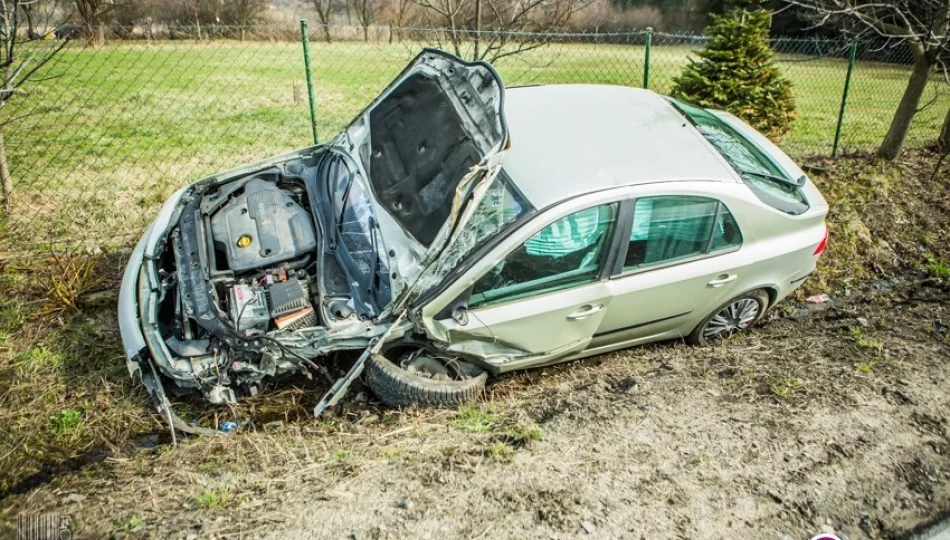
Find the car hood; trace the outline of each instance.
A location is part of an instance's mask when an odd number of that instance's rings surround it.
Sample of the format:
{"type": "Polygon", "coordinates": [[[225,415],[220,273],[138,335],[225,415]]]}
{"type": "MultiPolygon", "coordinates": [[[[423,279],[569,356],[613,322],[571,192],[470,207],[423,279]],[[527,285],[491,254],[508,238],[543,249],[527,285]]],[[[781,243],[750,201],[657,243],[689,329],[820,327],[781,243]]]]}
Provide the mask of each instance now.
{"type": "Polygon", "coordinates": [[[343,131],[328,146],[347,155],[357,164],[368,187],[388,260],[393,297],[410,288],[426,267],[451,241],[453,234],[464,222],[465,208],[471,205],[499,170],[501,156],[508,143],[508,131],[503,115],[504,88],[501,79],[491,66],[483,62],[467,62],[441,51],[425,48],[382,93],[343,131]]]}

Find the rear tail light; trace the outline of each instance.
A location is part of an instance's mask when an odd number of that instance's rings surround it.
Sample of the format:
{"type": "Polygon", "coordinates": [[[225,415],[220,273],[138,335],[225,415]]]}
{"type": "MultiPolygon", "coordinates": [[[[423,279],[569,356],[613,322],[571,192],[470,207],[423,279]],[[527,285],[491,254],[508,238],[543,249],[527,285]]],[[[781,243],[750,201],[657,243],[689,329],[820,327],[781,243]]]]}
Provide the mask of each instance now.
{"type": "Polygon", "coordinates": [[[829,234],[827,227],[826,226],[823,239],[819,243],[816,248],[813,254],[814,256],[818,256],[822,254],[825,250],[828,242],[829,234]]]}

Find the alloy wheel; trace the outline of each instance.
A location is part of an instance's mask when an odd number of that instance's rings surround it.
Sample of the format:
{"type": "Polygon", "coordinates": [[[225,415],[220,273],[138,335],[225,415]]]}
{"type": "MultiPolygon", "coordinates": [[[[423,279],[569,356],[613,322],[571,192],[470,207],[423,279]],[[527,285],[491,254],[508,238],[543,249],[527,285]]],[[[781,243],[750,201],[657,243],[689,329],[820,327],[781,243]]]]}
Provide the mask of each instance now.
{"type": "Polygon", "coordinates": [[[725,306],[709,320],[703,332],[704,339],[712,339],[726,337],[749,327],[758,317],[760,310],[760,304],[753,298],[742,298],[725,306]]]}

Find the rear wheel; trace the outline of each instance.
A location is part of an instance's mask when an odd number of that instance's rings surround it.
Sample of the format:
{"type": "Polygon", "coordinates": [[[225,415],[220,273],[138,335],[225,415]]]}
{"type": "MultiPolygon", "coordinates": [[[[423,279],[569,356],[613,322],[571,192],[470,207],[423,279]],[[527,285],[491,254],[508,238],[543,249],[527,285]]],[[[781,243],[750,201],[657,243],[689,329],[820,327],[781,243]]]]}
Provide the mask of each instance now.
{"type": "Polygon", "coordinates": [[[367,361],[366,383],[382,402],[389,406],[407,406],[411,405],[445,407],[454,407],[473,400],[481,394],[487,381],[487,373],[476,366],[463,361],[441,356],[422,347],[392,348],[384,356],[376,354],[367,361]],[[396,361],[391,361],[388,356],[396,361]]]}
{"type": "Polygon", "coordinates": [[[769,303],[769,297],[767,292],[763,290],[756,290],[745,293],[730,300],[719,307],[694,329],[686,339],[690,344],[699,345],[723,339],[745,330],[757,323],[765,313],[769,303]]]}

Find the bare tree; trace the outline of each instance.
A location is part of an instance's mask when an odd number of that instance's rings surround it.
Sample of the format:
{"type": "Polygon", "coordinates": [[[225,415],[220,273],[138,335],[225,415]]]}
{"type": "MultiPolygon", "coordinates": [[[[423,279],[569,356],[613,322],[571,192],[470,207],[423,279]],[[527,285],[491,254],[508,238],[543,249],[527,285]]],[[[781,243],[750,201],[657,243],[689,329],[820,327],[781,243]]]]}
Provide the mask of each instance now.
{"type": "Polygon", "coordinates": [[[105,26],[107,22],[107,16],[114,10],[119,7],[120,4],[111,0],[74,0],[76,11],[79,16],[86,27],[87,39],[96,46],[101,46],[105,41],[105,26]]]}
{"type": "Polygon", "coordinates": [[[224,7],[225,15],[224,19],[228,22],[237,25],[240,29],[240,40],[244,40],[247,27],[260,19],[261,15],[266,8],[265,0],[228,0],[224,7]]]}
{"type": "Polygon", "coordinates": [[[182,0],[183,7],[186,9],[190,17],[193,18],[195,24],[196,38],[199,42],[202,38],[201,16],[202,8],[202,0],[182,0]]]}
{"type": "Polygon", "coordinates": [[[331,42],[330,26],[332,13],[333,14],[337,6],[335,0],[312,0],[313,5],[323,30],[324,38],[327,43],[331,42]]]}
{"type": "Polygon", "coordinates": [[[592,0],[411,0],[420,7],[428,26],[435,28],[445,28],[444,32],[436,32],[435,39],[440,47],[450,46],[457,56],[469,56],[474,59],[493,61],[543,46],[551,41],[550,33],[565,28],[573,15],[590,4],[592,0]],[[471,54],[466,54],[470,42],[471,54]],[[529,32],[533,34],[530,38],[525,34],[529,32]]]}
{"type": "Polygon", "coordinates": [[[860,34],[872,35],[889,40],[904,42],[910,48],[913,58],[913,66],[909,80],[886,135],[877,152],[878,157],[893,159],[898,155],[911,125],[912,120],[919,109],[921,99],[932,73],[939,68],[947,71],[944,61],[950,51],[950,0],[784,0],[788,3],[808,9],[814,15],[817,25],[842,25],[846,20],[856,24],[860,34]]]}
{"type": "MultiPolygon", "coordinates": [[[[57,42],[50,39],[55,33],[58,24],[54,24],[53,18],[57,12],[56,5],[47,4],[45,16],[37,12],[39,5],[38,0],[0,0],[0,69],[3,79],[0,88],[0,111],[30,83],[41,80],[37,76],[41,69],[65,47],[67,40],[57,42]],[[30,5],[30,16],[28,24],[34,28],[33,32],[22,32],[23,20],[26,16],[25,5],[30,5]],[[43,18],[42,24],[34,24],[40,21],[33,17],[43,18]],[[40,27],[44,28],[44,33],[37,33],[40,27]]],[[[10,174],[5,147],[4,132],[6,127],[20,118],[4,118],[0,126],[0,183],[2,187],[4,205],[9,205],[13,192],[13,182],[10,174]]]]}
{"type": "Polygon", "coordinates": [[[412,0],[390,0],[386,5],[385,9],[386,13],[386,18],[390,27],[389,38],[389,43],[392,43],[394,37],[401,42],[401,29],[405,26],[409,19],[410,15],[410,8],[415,5],[412,0]]]}
{"type": "Polygon", "coordinates": [[[355,15],[358,23],[362,29],[364,41],[368,41],[368,27],[375,22],[381,7],[381,0],[348,0],[348,5],[355,15]]]}

